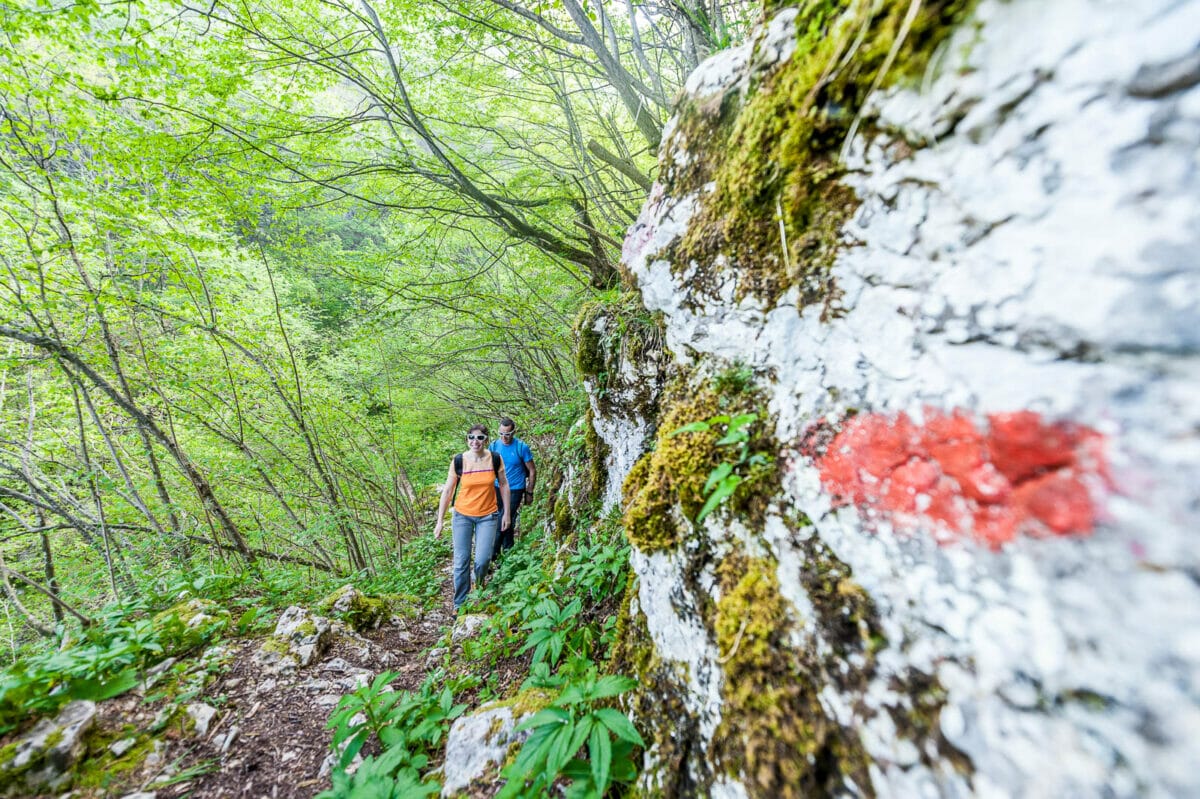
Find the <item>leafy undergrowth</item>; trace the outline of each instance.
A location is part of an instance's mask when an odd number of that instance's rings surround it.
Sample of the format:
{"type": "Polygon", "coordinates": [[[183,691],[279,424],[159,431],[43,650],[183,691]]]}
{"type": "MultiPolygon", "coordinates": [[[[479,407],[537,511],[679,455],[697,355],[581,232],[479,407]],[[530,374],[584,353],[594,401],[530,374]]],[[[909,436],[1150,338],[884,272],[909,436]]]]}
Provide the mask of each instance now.
{"type": "Polygon", "coordinates": [[[635,753],[644,742],[627,717],[613,706],[617,697],[634,686],[626,677],[601,674],[614,634],[617,606],[625,580],[629,550],[615,514],[590,528],[590,535],[558,548],[539,531],[509,551],[487,586],[474,595],[462,612],[488,615],[482,632],[464,641],[458,657],[447,649],[440,664],[417,692],[388,693],[387,676],[343,699],[330,723],[335,728],[334,747],[346,746],[331,789],[319,799],[394,799],[439,793],[436,764],[450,722],[468,708],[498,700],[534,706],[516,729],[532,731],[524,744],[483,794],[507,797],[557,795],[560,789],[568,797],[603,797],[613,786],[628,784],[636,777],[635,753]],[[380,752],[366,759],[351,775],[344,770],[355,753],[372,740],[380,752]]]}
{"type": "MultiPolygon", "coordinates": [[[[643,740],[614,702],[633,682],[602,672],[614,635],[617,606],[625,583],[629,550],[616,515],[611,514],[559,544],[537,527],[508,552],[486,586],[474,594],[463,612],[487,615],[481,632],[451,648],[449,626],[437,628],[447,590],[448,543],[424,537],[408,542],[392,568],[374,575],[356,574],[348,580],[367,595],[407,597],[432,632],[407,646],[405,677],[389,669],[344,698],[327,719],[337,763],[321,799],[420,797],[436,794],[446,736],[455,717],[491,701],[523,704],[519,729],[531,734],[498,775],[471,795],[603,797],[635,779],[635,756],[643,740]],[[418,657],[427,665],[413,674],[418,657]]],[[[108,608],[88,630],[61,638],[58,648],[20,659],[0,675],[0,733],[7,742],[75,698],[104,702],[106,725],[70,782],[81,796],[104,796],[147,779],[143,762],[164,737],[177,742],[187,737],[184,706],[200,699],[235,718],[253,698],[225,694],[235,669],[242,669],[285,605],[314,605],[336,584],[282,571],[257,580],[214,574],[172,584],[153,597],[108,608]],[[113,756],[106,747],[121,736],[136,740],[128,754],[113,756]],[[129,781],[114,772],[117,766],[130,771],[129,781]],[[107,772],[93,785],[96,769],[107,772]]],[[[190,757],[164,786],[172,796],[190,781],[193,791],[219,784],[228,763],[211,753],[190,757]]]]}

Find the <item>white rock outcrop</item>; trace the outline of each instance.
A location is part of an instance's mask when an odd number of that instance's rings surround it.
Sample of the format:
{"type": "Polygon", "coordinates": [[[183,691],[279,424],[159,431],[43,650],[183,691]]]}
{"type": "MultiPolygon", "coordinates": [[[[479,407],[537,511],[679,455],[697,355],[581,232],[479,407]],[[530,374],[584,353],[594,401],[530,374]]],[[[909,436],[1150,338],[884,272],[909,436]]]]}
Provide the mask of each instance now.
{"type": "Polygon", "coordinates": [[[480,778],[494,779],[512,747],[528,738],[529,732],[514,732],[519,721],[509,706],[484,707],[472,714],[455,719],[447,738],[443,768],[442,797],[455,796],[468,788],[473,781],[480,778]]]}
{"type": "MultiPolygon", "coordinates": [[[[671,722],[688,744],[677,767],[657,759],[662,745],[651,745],[643,783],[712,795],[755,795],[754,782],[718,740],[730,684],[709,608],[721,601],[720,562],[736,549],[772,564],[790,623],[786,646],[813,669],[819,709],[866,758],[866,770],[847,778],[840,790],[883,796],[1200,796],[1200,774],[1193,767],[1200,726],[1200,556],[1193,542],[1200,509],[1200,2],[1160,0],[1123,4],[1095,1],[981,0],[970,19],[939,48],[919,84],[874,93],[842,154],[858,208],[840,230],[845,244],[828,273],[837,294],[831,305],[803,304],[796,285],[772,302],[737,294],[737,270],[721,262],[676,264],[670,254],[715,188],[673,197],[657,185],[625,243],[624,262],[650,311],[661,312],[669,362],[651,367],[704,375],[741,363],[753,371],[774,429],[782,486],[763,518],[752,522],[719,512],[685,531],[683,544],[631,558],[640,583],[632,605],[660,662],[658,691],[681,711],[671,722]],[[834,635],[816,569],[835,569],[837,590],[870,598],[861,642],[848,646],[834,635]]],[[[750,45],[707,61],[688,84],[688,103],[699,105],[725,91],[753,91],[795,59],[796,9],[779,12],[750,45]]],[[[647,448],[655,422],[614,395],[593,404],[596,430],[610,449],[608,494],[618,494],[634,451],[647,448]]],[[[677,121],[664,137],[663,170],[696,157],[677,121]]]]}

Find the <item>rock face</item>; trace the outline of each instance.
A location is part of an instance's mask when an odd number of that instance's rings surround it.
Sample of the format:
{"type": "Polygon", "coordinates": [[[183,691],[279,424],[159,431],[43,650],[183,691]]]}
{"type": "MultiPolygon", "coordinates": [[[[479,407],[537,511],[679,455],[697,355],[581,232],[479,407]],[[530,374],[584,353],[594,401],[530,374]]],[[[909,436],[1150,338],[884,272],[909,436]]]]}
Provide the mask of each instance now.
{"type": "Polygon", "coordinates": [[[951,2],[854,4],[810,3],[800,9],[772,6],[753,41],[702,64],[664,137],[659,181],[625,244],[624,270],[662,326],[630,338],[628,309],[598,308],[582,324],[589,381],[620,380],[594,396],[592,409],[610,500],[621,494],[637,580],[627,599],[617,663],[647,686],[631,705],[649,742],[641,788],[653,794],[731,796],[1200,795],[1200,774],[1192,766],[1200,720],[1200,558],[1191,542],[1200,522],[1200,120],[1200,4],[1159,0],[1128,4],[983,0],[969,9],[951,2]]]}

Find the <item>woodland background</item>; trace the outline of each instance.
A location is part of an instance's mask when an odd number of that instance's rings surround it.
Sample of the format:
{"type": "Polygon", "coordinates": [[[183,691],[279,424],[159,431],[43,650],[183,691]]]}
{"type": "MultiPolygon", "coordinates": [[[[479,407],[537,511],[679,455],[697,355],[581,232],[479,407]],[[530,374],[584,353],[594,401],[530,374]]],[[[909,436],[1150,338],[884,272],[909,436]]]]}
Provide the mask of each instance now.
{"type": "Polygon", "coordinates": [[[117,3],[4,4],[0,94],[0,515],[9,658],[17,658],[34,634],[52,637],[103,603],[142,596],[178,579],[212,571],[287,581],[380,570],[428,526],[432,492],[465,424],[509,414],[525,422],[525,436],[562,431],[583,413],[584,399],[571,363],[572,321],[582,303],[616,287],[619,243],[649,188],[663,125],[682,78],[709,52],[732,43],[757,13],[748,3],[676,4],[482,1],[466,2],[117,3]]]}

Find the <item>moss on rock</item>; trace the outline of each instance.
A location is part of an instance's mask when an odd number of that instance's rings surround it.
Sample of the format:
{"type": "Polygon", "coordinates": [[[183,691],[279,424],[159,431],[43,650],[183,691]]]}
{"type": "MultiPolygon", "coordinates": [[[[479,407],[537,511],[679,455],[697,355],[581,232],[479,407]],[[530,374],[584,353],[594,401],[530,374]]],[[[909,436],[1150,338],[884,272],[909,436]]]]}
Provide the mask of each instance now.
{"type": "Polygon", "coordinates": [[[560,542],[573,531],[573,527],[574,515],[571,509],[569,499],[564,495],[560,494],[556,499],[553,511],[555,530],[555,540],[560,542]]]}
{"type": "Polygon", "coordinates": [[[265,638],[259,648],[264,652],[274,653],[282,655],[287,655],[290,651],[290,642],[288,638],[272,635],[265,638]]]}
{"type": "Polygon", "coordinates": [[[607,486],[608,468],[608,460],[610,453],[610,446],[600,437],[595,428],[595,416],[590,406],[585,416],[585,439],[587,475],[587,501],[596,502],[603,498],[607,486]]]}
{"type": "MultiPolygon", "coordinates": [[[[318,604],[318,611],[320,615],[335,617],[344,621],[355,630],[360,632],[376,628],[381,623],[389,618],[392,612],[391,603],[385,599],[364,594],[352,585],[345,585],[332,593],[318,604]]],[[[298,630],[307,635],[316,633],[316,627],[309,621],[298,630]]]]}
{"type": "MultiPolygon", "coordinates": [[[[804,3],[794,26],[798,32],[795,52],[785,64],[771,72],[752,76],[748,98],[739,97],[739,84],[719,96],[700,98],[681,107],[667,150],[687,151],[688,158],[665,162],[663,180],[668,196],[681,197],[712,184],[683,238],[665,254],[678,274],[695,267],[691,280],[696,290],[713,291],[727,273],[736,276],[736,299],[754,295],[772,307],[791,286],[799,287],[799,306],[820,304],[833,313],[838,296],[830,272],[837,253],[845,244],[840,230],[859,205],[855,195],[840,179],[844,170],[838,155],[871,89],[922,73],[933,51],[974,4],[968,0],[936,0],[920,5],[910,26],[904,23],[913,5],[907,0],[885,0],[867,4],[843,0],[804,3]]],[[[769,17],[788,4],[768,2],[764,11],[769,17]]]]}
{"type": "Polygon", "coordinates": [[[728,512],[752,524],[760,523],[769,501],[778,488],[778,473],[774,457],[778,448],[773,438],[773,426],[764,417],[765,397],[753,388],[753,381],[729,382],[723,373],[712,379],[682,377],[667,389],[654,449],[641,457],[624,480],[623,494],[627,499],[624,521],[629,539],[646,553],[672,548],[682,541],[685,527],[678,514],[693,522],[702,510],[708,495],[704,485],[718,465],[736,460],[739,448],[717,445],[726,430],[719,422],[704,430],[676,433],[680,428],[721,415],[731,417],[746,413],[756,413],[761,417],[749,427],[748,452],[764,454],[766,461],[752,466],[746,463],[737,466],[742,481],[727,502],[728,512]]]}
{"type": "Polygon", "coordinates": [[[576,339],[575,358],[576,368],[581,376],[588,379],[596,380],[606,369],[606,362],[601,335],[595,330],[596,322],[604,313],[605,305],[601,300],[584,303],[577,315],[573,327],[576,339]]]}
{"type": "Polygon", "coordinates": [[[127,792],[135,792],[142,780],[141,769],[146,759],[153,750],[155,738],[141,732],[130,724],[116,731],[106,731],[96,728],[86,738],[86,756],[81,760],[72,776],[70,787],[84,795],[121,795],[127,792]],[[133,744],[119,755],[115,755],[109,747],[115,742],[127,738],[135,739],[133,744]]]}
{"type": "Polygon", "coordinates": [[[818,700],[820,674],[811,660],[787,646],[790,627],[787,602],[780,593],[774,561],[734,554],[723,560],[717,572],[723,588],[714,623],[720,658],[725,670],[723,719],[716,735],[718,761],[746,785],[752,796],[793,797],[835,795],[849,780],[861,795],[872,795],[866,756],[856,737],[827,717],[818,700]]]}
{"type": "Polygon", "coordinates": [[[181,654],[207,642],[214,636],[228,628],[232,620],[230,612],[208,599],[192,598],[180,602],[152,616],[152,624],[164,649],[163,656],[181,654]]]}

